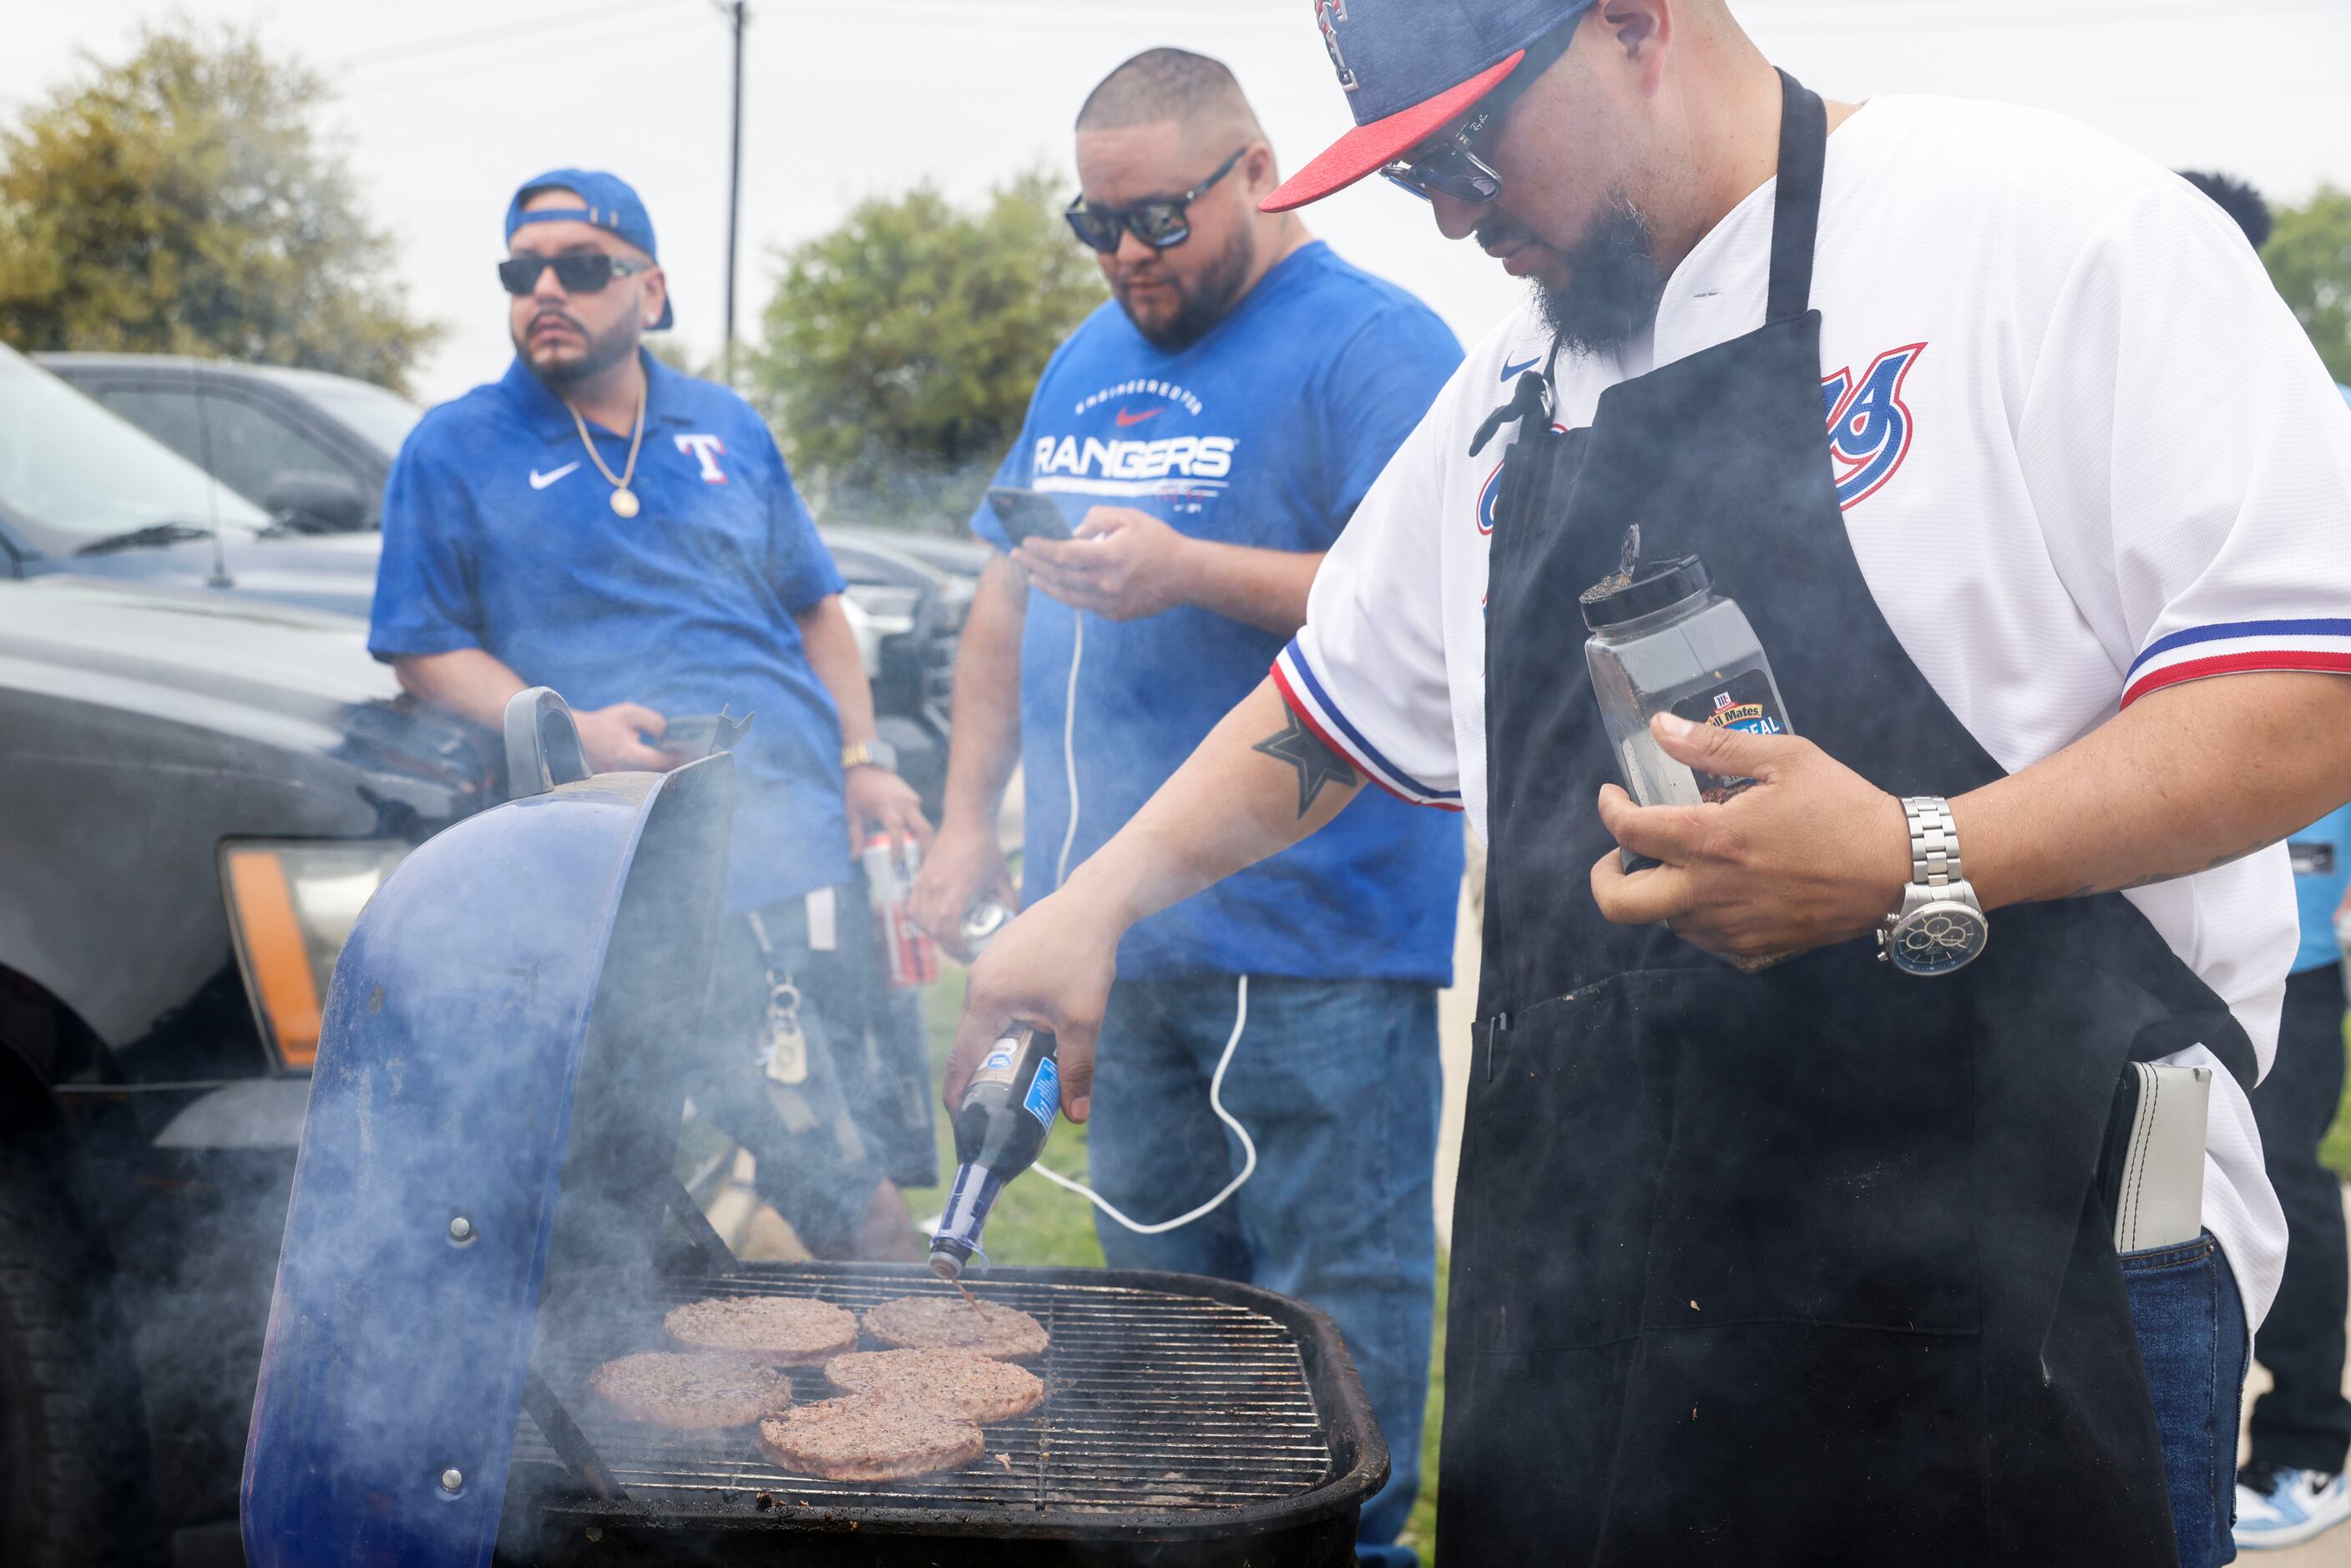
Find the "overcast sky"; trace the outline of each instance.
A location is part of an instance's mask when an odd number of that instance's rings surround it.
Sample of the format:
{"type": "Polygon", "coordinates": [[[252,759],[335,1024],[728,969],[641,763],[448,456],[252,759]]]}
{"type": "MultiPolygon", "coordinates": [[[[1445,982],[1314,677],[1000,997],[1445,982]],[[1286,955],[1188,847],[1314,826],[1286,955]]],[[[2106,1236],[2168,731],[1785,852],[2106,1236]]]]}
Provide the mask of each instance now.
{"type": "MultiPolygon", "coordinates": [[[[255,25],[271,44],[328,69],[340,94],[332,113],[369,208],[392,236],[415,303],[452,330],[418,381],[434,401],[501,372],[509,352],[494,272],[505,202],[521,179],[562,163],[614,169],[638,185],[658,227],[683,340],[699,353],[721,340],[729,72],[727,31],[713,0],[405,0],[398,6],[356,0],[5,0],[6,47],[0,51],[0,120],[10,120],[74,69],[78,49],[118,57],[140,24],[181,16],[255,25]]],[[[1254,99],[1286,167],[1296,168],[1348,124],[1306,0],[753,0],[746,73],[741,330],[751,336],[774,273],[773,250],[831,226],[854,201],[928,178],[967,196],[1029,162],[1069,169],[1069,123],[1088,88],[1121,59],[1151,45],[1177,44],[1226,59],[1254,99]]],[[[1774,60],[1830,97],[1917,91],[1986,97],[2072,112],[2167,164],[2226,168],[2293,202],[2325,180],[2351,188],[2351,0],[1734,0],[1734,9],[1774,60]]],[[[1442,243],[1418,204],[1376,180],[1310,211],[1309,223],[1349,258],[1418,291],[1469,341],[1517,301],[1517,287],[1475,249],[1442,243]]]]}

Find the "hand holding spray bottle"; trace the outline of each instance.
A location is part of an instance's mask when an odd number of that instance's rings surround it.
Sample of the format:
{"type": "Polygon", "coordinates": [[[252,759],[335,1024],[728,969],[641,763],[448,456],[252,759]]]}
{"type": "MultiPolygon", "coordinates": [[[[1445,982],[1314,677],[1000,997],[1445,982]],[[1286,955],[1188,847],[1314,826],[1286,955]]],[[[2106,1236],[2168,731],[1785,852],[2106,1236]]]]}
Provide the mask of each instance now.
{"type": "Polygon", "coordinates": [[[988,1213],[1006,1183],[1034,1163],[1061,1109],[1060,1075],[1054,1035],[1023,1028],[1000,1037],[972,1076],[953,1121],[958,1166],[930,1252],[930,1270],[944,1280],[958,1280],[972,1256],[980,1253],[980,1239],[988,1213]]]}

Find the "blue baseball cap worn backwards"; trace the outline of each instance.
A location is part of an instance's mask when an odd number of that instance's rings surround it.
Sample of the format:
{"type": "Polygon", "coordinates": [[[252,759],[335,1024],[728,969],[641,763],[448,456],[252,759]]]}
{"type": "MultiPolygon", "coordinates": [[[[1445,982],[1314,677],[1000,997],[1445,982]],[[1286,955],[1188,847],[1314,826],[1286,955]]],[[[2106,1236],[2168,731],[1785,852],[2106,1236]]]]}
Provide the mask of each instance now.
{"type": "Polygon", "coordinates": [[[1335,193],[1385,166],[1463,116],[1519,65],[1530,46],[1591,8],[1596,0],[1313,0],[1314,18],[1355,119],[1357,127],[1294,175],[1260,204],[1268,212],[1290,211],[1335,193]]]}
{"type": "MultiPolygon", "coordinates": [[[[506,215],[505,238],[510,245],[517,230],[535,222],[580,221],[615,235],[658,264],[659,259],[653,223],[641,199],[628,183],[611,172],[559,168],[527,182],[513,195],[506,215]],[[525,204],[535,195],[549,190],[569,190],[580,197],[580,206],[525,211],[525,204]]],[[[652,329],[662,330],[673,327],[674,312],[665,298],[664,314],[652,329]]]]}

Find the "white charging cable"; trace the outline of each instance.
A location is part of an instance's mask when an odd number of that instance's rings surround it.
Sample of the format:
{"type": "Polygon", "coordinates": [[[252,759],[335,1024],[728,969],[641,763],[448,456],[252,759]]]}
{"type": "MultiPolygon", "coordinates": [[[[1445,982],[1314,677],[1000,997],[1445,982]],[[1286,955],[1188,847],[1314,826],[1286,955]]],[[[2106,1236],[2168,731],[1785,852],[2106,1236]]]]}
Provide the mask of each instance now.
{"type": "Polygon", "coordinates": [[[1073,650],[1067,683],[1064,727],[1065,776],[1069,800],[1068,821],[1056,865],[1055,889],[1059,890],[1066,881],[1068,864],[1079,824],[1079,793],[1074,747],[1074,724],[1079,676],[1082,655],[1084,612],[1073,608],[1073,650]]]}
{"type": "MultiPolygon", "coordinates": [[[[1165,1233],[1194,1222],[1218,1207],[1252,1176],[1257,1161],[1256,1146],[1244,1125],[1223,1107],[1220,1088],[1245,1028],[1249,977],[1243,974],[1237,981],[1235,1023],[1212,1076],[1209,1096],[1211,1110],[1239,1139],[1246,1154],[1242,1168],[1216,1196],[1181,1217],[1146,1225],[1132,1219],[1087,1185],[1063,1176],[1039,1162],[1033,1167],[1052,1184],[1085,1197],[1102,1212],[1130,1231],[1144,1235],[1165,1233]]],[[[1055,888],[1063,885],[1079,823],[1079,787],[1074,746],[1074,728],[1079,674],[1082,658],[1084,612],[1074,610],[1073,647],[1065,698],[1064,739],[1065,776],[1069,799],[1069,821],[1056,867],[1055,888]]]]}
{"type": "Polygon", "coordinates": [[[1040,1162],[1033,1168],[1055,1185],[1085,1197],[1104,1214],[1128,1230],[1142,1235],[1162,1234],[1193,1223],[1218,1207],[1252,1176],[1257,1161],[1257,1150],[1245,1126],[1222,1105],[1221,1086],[1246,1025],[1248,976],[1238,977],[1236,992],[1236,1019],[1211,1080],[1209,1101],[1212,1111],[1239,1139],[1246,1154],[1242,1167],[1217,1195],[1184,1215],[1156,1223],[1140,1223],[1131,1218],[1090,1186],[1055,1172],[1040,1162]]]}

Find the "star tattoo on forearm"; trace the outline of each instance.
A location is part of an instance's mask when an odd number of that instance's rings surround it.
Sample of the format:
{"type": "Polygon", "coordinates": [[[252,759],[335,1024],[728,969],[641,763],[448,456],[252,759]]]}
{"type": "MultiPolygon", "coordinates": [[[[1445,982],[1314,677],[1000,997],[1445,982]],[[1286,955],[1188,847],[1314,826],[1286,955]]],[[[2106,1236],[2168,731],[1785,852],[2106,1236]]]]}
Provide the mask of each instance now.
{"type": "Polygon", "coordinates": [[[1298,774],[1299,800],[1297,816],[1306,817],[1325,784],[1336,783],[1351,789],[1361,781],[1355,769],[1301,723],[1295,712],[1289,712],[1285,729],[1254,745],[1251,749],[1290,766],[1298,774]]]}

